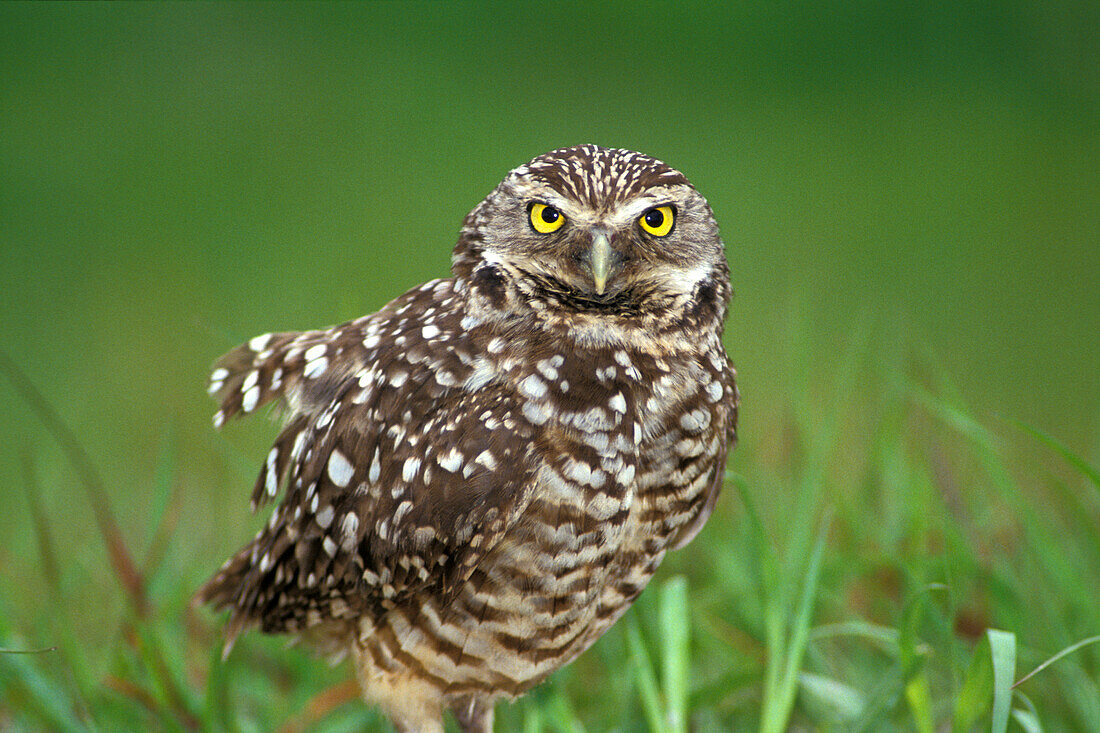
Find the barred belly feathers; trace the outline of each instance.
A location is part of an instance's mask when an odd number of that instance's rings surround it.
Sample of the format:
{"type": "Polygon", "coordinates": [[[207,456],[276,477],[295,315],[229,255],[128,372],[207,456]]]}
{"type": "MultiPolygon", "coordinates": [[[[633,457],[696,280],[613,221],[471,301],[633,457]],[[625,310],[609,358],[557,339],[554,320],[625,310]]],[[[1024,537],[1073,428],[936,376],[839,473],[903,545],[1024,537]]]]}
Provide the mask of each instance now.
{"type": "Polygon", "coordinates": [[[285,424],[263,463],[251,497],[254,509],[282,497],[264,528],[201,588],[197,599],[229,610],[226,650],[246,628],[300,635],[330,655],[351,654],[365,700],[382,708],[400,731],[443,731],[443,711],[451,709],[463,731],[491,731],[495,701],[520,695],[588,648],[630,607],[668,551],[694,538],[714,507],[735,435],[738,394],[721,338],[730,292],[728,265],[711,208],[682,174],[653,158],[631,151],[587,145],[553,151],[517,168],[466,217],[453,257],[452,276],[413,288],[374,314],[324,330],[260,335],[219,359],[208,388],[220,403],[214,425],[276,401],[285,408],[285,424]]]}

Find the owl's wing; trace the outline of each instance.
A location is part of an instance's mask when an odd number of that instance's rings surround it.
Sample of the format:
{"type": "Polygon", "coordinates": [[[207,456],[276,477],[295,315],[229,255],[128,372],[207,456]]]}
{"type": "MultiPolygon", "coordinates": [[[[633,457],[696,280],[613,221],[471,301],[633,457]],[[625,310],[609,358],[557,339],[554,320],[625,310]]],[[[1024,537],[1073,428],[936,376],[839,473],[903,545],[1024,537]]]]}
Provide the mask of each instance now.
{"type": "Polygon", "coordinates": [[[671,539],[670,549],[679,549],[690,543],[701,530],[713,511],[724,482],[728,457],[736,442],[736,432],[739,402],[739,396],[736,386],[736,373],[728,358],[722,353],[714,356],[712,364],[721,364],[722,368],[718,370],[717,383],[721,385],[721,397],[713,408],[713,420],[719,435],[719,443],[705,499],[699,511],[691,520],[681,527],[671,539]]]}
{"type": "Polygon", "coordinates": [[[222,360],[221,414],[227,417],[281,396],[291,414],[261,470],[253,495],[254,506],[274,498],[284,486],[286,495],[261,533],[200,590],[198,599],[233,609],[227,632],[229,639],[256,622],[268,631],[298,631],[327,619],[350,618],[396,605],[412,591],[429,587],[444,598],[462,583],[527,505],[533,483],[535,428],[516,411],[510,388],[494,381],[490,363],[472,347],[460,317],[446,308],[447,289],[412,291],[376,315],[322,332],[276,335],[262,347],[273,350],[257,367],[258,352],[250,359],[238,349],[222,360]],[[262,387],[255,399],[245,397],[250,389],[270,385],[275,374],[283,381],[281,393],[262,387]]]}

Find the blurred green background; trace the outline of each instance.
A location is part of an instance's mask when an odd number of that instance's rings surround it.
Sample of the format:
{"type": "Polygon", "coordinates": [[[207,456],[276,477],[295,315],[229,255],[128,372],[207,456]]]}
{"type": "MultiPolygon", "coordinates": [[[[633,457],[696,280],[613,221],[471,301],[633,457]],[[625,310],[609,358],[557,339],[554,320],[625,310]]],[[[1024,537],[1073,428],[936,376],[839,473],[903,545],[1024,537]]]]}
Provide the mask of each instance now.
{"type": "MultiPolygon", "coordinates": [[[[727,329],[727,346],[739,369],[744,402],[739,456],[781,456],[793,338],[810,339],[821,386],[852,331],[869,326],[953,378],[981,419],[1018,418],[1048,433],[1094,464],[1100,459],[1100,8],[1095,2],[726,3],[0,4],[0,345],[31,377],[77,434],[102,473],[121,524],[136,539],[155,506],[150,486],[168,444],[181,511],[169,582],[194,584],[246,536],[247,492],[274,427],[258,421],[214,434],[204,387],[208,365],[226,349],[258,333],[325,326],[372,311],[410,286],[446,273],[461,217],[511,168],[551,148],[587,142],[642,150],[682,169],[711,202],[726,241],[736,295],[727,329]]],[[[86,504],[60,452],[13,389],[0,382],[0,571],[17,594],[5,601],[14,628],[33,629],[42,583],[34,534],[21,487],[20,452],[29,452],[71,578],[75,602],[88,604],[79,633],[93,641],[113,633],[105,622],[122,605],[86,504]]]]}

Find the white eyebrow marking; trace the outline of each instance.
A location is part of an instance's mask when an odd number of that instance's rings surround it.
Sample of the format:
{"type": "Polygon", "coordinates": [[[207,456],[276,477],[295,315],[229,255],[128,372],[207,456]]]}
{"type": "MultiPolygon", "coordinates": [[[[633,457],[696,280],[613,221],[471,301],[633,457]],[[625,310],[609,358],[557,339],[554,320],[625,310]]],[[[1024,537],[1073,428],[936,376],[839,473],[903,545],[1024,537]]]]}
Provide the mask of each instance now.
{"type": "Polygon", "coordinates": [[[626,202],[610,211],[607,218],[608,222],[617,227],[633,223],[637,219],[646,211],[654,207],[666,205],[676,207],[676,202],[665,192],[648,192],[626,202]]]}

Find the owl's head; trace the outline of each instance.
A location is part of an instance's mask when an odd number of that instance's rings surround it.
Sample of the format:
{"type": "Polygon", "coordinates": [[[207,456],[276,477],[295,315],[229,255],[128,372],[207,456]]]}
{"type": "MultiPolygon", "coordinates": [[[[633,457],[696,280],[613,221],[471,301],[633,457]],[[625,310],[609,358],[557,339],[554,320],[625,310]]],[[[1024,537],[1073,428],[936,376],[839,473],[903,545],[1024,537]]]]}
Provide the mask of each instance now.
{"type": "Polygon", "coordinates": [[[705,306],[708,317],[722,319],[729,297],[728,269],[717,225],[707,202],[680,172],[653,158],[633,151],[585,145],[551,151],[511,171],[492,193],[467,216],[455,255],[455,274],[502,287],[512,284],[532,307],[544,312],[631,317],[657,313],[674,318],[678,311],[705,306]]]}

